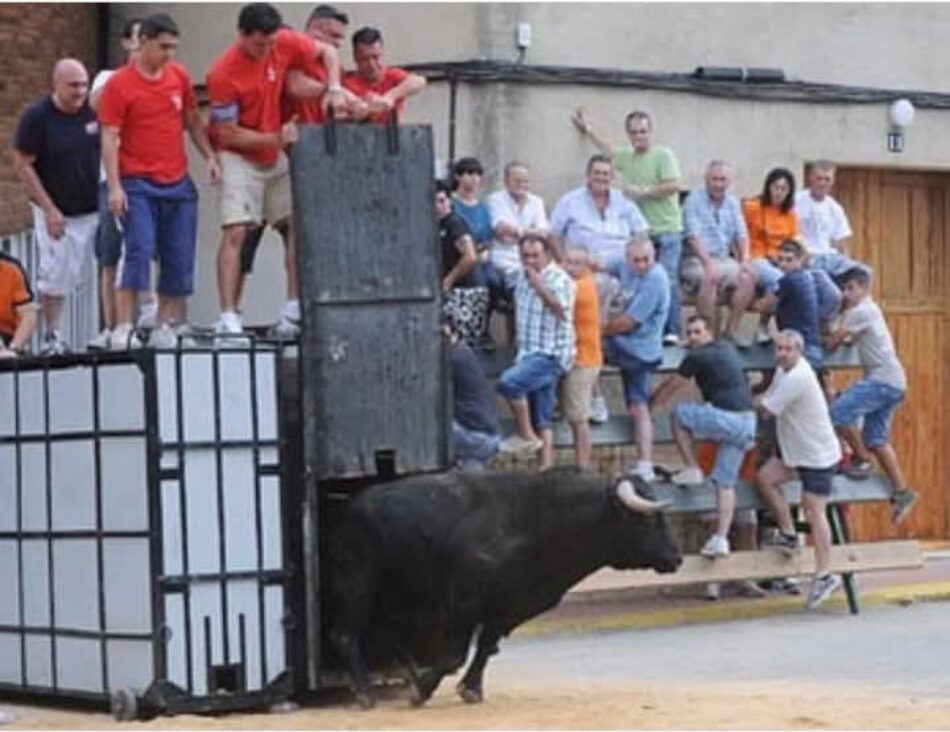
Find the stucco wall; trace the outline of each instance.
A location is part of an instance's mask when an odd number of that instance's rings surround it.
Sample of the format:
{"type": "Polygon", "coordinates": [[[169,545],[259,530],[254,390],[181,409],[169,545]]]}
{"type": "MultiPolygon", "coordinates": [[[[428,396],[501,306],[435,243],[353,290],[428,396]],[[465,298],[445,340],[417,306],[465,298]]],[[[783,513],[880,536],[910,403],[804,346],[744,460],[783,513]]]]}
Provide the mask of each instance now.
{"type": "MultiPolygon", "coordinates": [[[[520,19],[532,23],[534,43],[525,56],[526,63],[604,67],[685,73],[700,65],[779,66],[790,79],[947,92],[945,38],[950,36],[950,6],[943,4],[399,4],[339,4],[351,15],[351,28],[373,23],[385,32],[389,62],[402,63],[480,58],[515,59],[514,28],[520,19]]],[[[714,156],[729,159],[736,167],[736,191],[744,195],[757,191],[768,168],[781,164],[798,172],[807,158],[824,157],[855,164],[950,169],[950,146],[945,144],[950,112],[919,110],[914,125],[907,131],[905,152],[896,156],[885,151],[886,104],[817,104],[734,101],[682,93],[570,86],[545,87],[508,84],[460,87],[456,155],[476,154],[486,163],[488,187],[496,187],[501,164],[516,156],[533,166],[534,187],[552,206],[560,194],[581,181],[583,164],[593,148],[577,134],[567,117],[575,105],[588,106],[602,135],[622,143],[622,118],[631,108],[643,108],[654,116],[657,140],[671,146],[679,156],[686,185],[699,182],[704,163],[714,156]]],[[[174,13],[182,29],[181,58],[200,81],[214,57],[233,40],[239,4],[114,5],[115,29],[127,12],[141,15],[158,8],[174,13]]],[[[244,310],[250,322],[272,321],[284,291],[279,244],[269,235],[253,279],[248,285],[244,310]]],[[[202,185],[200,290],[192,302],[192,317],[198,322],[210,322],[215,315],[214,258],[218,233],[213,191],[202,185]]],[[[448,93],[446,84],[435,84],[410,104],[406,122],[433,124],[438,157],[447,156],[448,93]]],[[[290,24],[300,27],[312,5],[278,4],[290,24]]]]}

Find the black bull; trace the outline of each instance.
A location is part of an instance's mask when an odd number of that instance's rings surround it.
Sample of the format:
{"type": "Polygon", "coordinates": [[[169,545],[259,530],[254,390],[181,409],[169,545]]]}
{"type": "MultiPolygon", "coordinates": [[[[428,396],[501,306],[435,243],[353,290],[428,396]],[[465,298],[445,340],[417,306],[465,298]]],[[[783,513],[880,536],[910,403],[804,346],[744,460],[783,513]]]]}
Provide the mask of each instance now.
{"type": "Polygon", "coordinates": [[[339,655],[361,706],[373,705],[364,653],[375,663],[400,665],[411,683],[414,704],[426,702],[444,677],[464,665],[474,635],[480,628],[475,655],[457,689],[465,702],[481,701],[483,671],[499,640],[525,621],[555,606],[570,587],[604,565],[619,569],[651,568],[661,572],[674,572],[682,561],[657,503],[651,500],[648,485],[633,477],[614,482],[602,474],[573,469],[556,469],[541,473],[451,473],[412,477],[368,488],[352,500],[343,517],[330,527],[325,557],[327,628],[331,645],[339,655]]]}

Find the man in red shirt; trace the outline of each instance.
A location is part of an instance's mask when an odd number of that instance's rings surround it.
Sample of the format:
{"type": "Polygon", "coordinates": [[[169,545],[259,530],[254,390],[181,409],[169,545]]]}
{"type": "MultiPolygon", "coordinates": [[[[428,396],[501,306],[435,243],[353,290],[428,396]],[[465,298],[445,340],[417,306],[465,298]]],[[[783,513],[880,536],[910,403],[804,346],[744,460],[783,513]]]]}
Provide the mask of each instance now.
{"type": "Polygon", "coordinates": [[[363,27],[352,36],[353,53],[356,70],[345,74],[343,80],[344,87],[368,104],[368,115],[359,119],[384,124],[393,110],[398,118],[404,110],[405,100],[409,97],[419,93],[426,85],[425,78],[396,67],[387,67],[382,63],[383,47],[382,35],[379,30],[369,27],[363,27]]]}
{"type": "Polygon", "coordinates": [[[124,230],[125,242],[119,266],[116,294],[116,326],[110,337],[109,349],[133,348],[142,346],[131,326],[137,292],[150,289],[150,261],[157,250],[160,267],[158,287],[159,305],[157,324],[148,343],[158,347],[174,347],[177,338],[170,328],[184,310],[185,300],[193,291],[194,268],[197,231],[197,190],[190,179],[183,135],[185,128],[206,161],[213,184],[221,177],[218,161],[205,132],[190,77],[185,67],[172,60],[178,45],[179,30],[171,17],[161,12],[143,20],[140,30],[141,45],[138,54],[106,83],[99,105],[99,117],[102,128],[102,154],[108,189],[108,208],[124,230]]]}
{"type": "Polygon", "coordinates": [[[215,327],[219,334],[230,335],[243,333],[241,319],[236,311],[240,279],[242,245],[249,229],[263,220],[282,232],[286,247],[287,298],[280,321],[294,331],[299,320],[294,239],[291,221],[291,197],[288,160],[282,149],[298,140],[296,119],[281,121],[281,100],[290,72],[302,69],[308,60],[319,58],[326,68],[326,85],[313,83],[301,93],[315,95],[325,91],[325,104],[337,109],[345,106],[337,54],[331,45],[315,41],[306,35],[283,28],[280,13],[269,3],[252,3],[243,7],[238,20],[239,39],[214,62],[207,78],[211,107],[211,123],[222,166],[222,187],[220,209],[222,236],[217,262],[220,315],[215,327]]]}

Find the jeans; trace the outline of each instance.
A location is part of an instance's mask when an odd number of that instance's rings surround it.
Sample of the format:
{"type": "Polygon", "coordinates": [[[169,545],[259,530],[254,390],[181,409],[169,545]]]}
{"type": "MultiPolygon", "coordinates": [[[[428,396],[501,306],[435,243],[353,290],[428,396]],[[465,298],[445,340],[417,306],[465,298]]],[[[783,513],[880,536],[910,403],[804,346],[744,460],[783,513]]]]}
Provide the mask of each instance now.
{"type": "Polygon", "coordinates": [[[811,276],[815,286],[817,298],[819,323],[830,322],[836,317],[840,310],[842,295],[840,290],[830,275],[822,269],[812,267],[806,270],[811,276]]]}
{"type": "Polygon", "coordinates": [[[452,425],[452,444],[454,455],[457,461],[463,464],[473,463],[483,463],[493,458],[498,451],[500,440],[500,435],[481,432],[465,428],[454,419],[452,425]]]}
{"type": "Polygon", "coordinates": [[[561,365],[554,356],[540,353],[531,353],[517,359],[515,363],[500,375],[496,384],[496,390],[507,399],[514,400],[527,397],[530,405],[532,422],[537,429],[547,428],[551,425],[556,397],[556,385],[562,373],[561,365]]]}
{"type": "Polygon", "coordinates": [[[609,363],[618,367],[621,373],[625,402],[628,406],[632,404],[648,404],[650,397],[653,372],[659,367],[661,361],[645,362],[617,347],[613,339],[609,338],[606,342],[606,356],[609,363]]]}
{"type": "Polygon", "coordinates": [[[679,275],[683,236],[682,232],[670,232],[650,236],[654,245],[657,260],[664,268],[668,276],[670,284],[670,307],[666,323],[664,327],[664,334],[673,334],[679,336],[681,332],[681,309],[679,279],[679,275]]]}
{"type": "Polygon", "coordinates": [[[674,418],[677,423],[692,434],[695,438],[712,441],[717,444],[717,455],[715,465],[709,477],[719,487],[735,487],[746,452],[755,444],[756,430],[756,419],[754,411],[734,412],[717,408],[710,404],[701,404],[682,402],[674,406],[674,418]]]}
{"type": "Polygon", "coordinates": [[[752,269],[755,273],[756,281],[756,286],[765,294],[774,294],[778,289],[780,279],[783,277],[783,272],[769,260],[764,258],[757,258],[750,261],[752,269]]]}
{"type": "Polygon", "coordinates": [[[906,391],[873,379],[864,378],[856,382],[843,391],[830,407],[830,414],[832,422],[836,427],[857,425],[859,418],[863,417],[862,435],[866,447],[871,448],[889,443],[890,425],[897,406],[905,399],[906,391]]]}

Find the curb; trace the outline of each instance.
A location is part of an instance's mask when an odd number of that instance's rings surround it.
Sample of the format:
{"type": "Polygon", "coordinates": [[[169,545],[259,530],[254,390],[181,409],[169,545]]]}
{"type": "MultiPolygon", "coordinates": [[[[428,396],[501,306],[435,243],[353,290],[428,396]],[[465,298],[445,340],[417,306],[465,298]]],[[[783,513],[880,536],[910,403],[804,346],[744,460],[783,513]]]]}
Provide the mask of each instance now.
{"type": "MultiPolygon", "coordinates": [[[[676,607],[616,614],[605,614],[587,618],[540,620],[530,621],[514,631],[513,636],[520,638],[533,638],[553,635],[618,630],[659,628],[685,624],[712,623],[761,618],[782,614],[803,613],[804,596],[781,596],[761,599],[740,599],[700,606],[676,607]]],[[[930,582],[864,591],[859,594],[860,609],[890,605],[906,606],[921,602],[950,601],[950,582],[930,582]]],[[[823,610],[847,611],[847,603],[844,593],[840,592],[823,606],[823,610]]]]}

